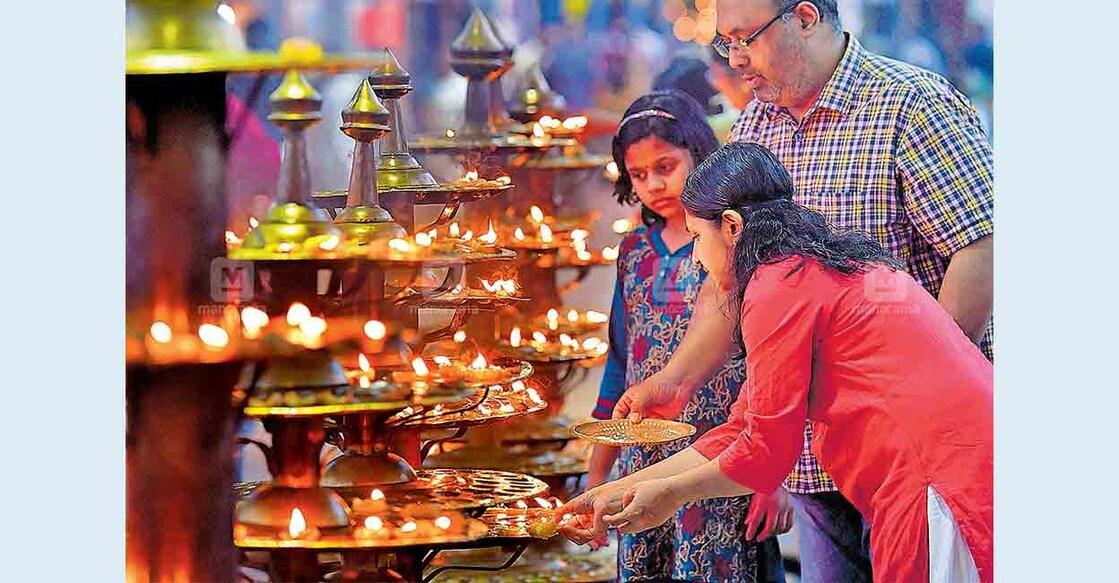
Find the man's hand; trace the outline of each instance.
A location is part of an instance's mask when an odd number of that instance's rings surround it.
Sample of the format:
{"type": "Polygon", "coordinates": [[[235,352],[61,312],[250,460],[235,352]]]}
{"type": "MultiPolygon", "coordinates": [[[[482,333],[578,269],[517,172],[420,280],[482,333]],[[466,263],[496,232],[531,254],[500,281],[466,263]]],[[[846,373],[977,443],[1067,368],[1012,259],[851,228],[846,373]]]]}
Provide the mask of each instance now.
{"type": "Polygon", "coordinates": [[[746,528],[745,533],[747,540],[760,542],[772,535],[782,534],[789,531],[793,524],[793,510],[786,490],[782,487],[778,487],[774,492],[767,494],[755,493],[752,498],[746,520],[746,528]]]}
{"type": "Polygon", "coordinates": [[[667,380],[662,374],[657,373],[638,384],[628,388],[616,405],[612,414],[613,419],[628,418],[637,422],[645,417],[665,419],[677,419],[692,396],[692,392],[679,384],[667,380]]]}
{"type": "Polygon", "coordinates": [[[620,532],[629,534],[636,533],[659,526],[670,520],[686,502],[685,497],[680,494],[674,486],[673,478],[665,478],[638,483],[625,490],[623,497],[624,508],[620,512],[602,517],[607,525],[616,526],[620,532]]]}

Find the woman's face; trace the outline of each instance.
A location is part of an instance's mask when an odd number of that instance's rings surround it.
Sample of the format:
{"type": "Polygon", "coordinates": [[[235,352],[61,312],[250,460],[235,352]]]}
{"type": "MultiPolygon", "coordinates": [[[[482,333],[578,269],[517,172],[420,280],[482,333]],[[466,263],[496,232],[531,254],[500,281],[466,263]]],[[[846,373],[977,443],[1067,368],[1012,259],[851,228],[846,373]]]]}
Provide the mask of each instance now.
{"type": "Polygon", "coordinates": [[[675,146],[655,136],[648,136],[628,146],[625,151],[624,162],[635,192],[642,204],[668,221],[682,218],[684,211],[680,198],[687,176],[694,167],[694,162],[688,149],[675,146]]]}
{"type": "Polygon", "coordinates": [[[685,213],[685,220],[687,229],[693,236],[694,241],[693,252],[693,257],[717,283],[720,287],[725,288],[730,276],[727,271],[728,263],[728,257],[731,252],[733,242],[724,229],[712,221],[699,218],[689,213],[685,213]]]}

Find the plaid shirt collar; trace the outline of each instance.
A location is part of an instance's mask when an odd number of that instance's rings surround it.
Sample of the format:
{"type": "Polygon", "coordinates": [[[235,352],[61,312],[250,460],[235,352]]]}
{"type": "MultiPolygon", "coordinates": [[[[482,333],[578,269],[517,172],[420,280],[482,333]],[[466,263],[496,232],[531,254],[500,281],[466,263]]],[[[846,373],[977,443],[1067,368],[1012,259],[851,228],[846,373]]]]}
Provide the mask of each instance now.
{"type": "MultiPolygon", "coordinates": [[[[866,59],[866,51],[854,35],[845,32],[846,46],[844,53],[838,65],[817,99],[816,104],[804,115],[806,119],[819,109],[833,110],[845,116],[858,105],[854,91],[857,87],[863,64],[866,59]]],[[[769,120],[773,121],[782,113],[788,114],[785,108],[776,106],[766,102],[763,106],[769,120]]]]}

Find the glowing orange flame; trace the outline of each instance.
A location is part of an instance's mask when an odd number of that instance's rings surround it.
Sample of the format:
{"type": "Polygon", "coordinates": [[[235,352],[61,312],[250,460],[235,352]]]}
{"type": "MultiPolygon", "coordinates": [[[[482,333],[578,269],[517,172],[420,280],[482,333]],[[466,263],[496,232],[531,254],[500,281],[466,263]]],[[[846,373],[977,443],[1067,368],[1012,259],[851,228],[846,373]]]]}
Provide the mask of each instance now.
{"type": "Polygon", "coordinates": [[[479,176],[478,171],[471,169],[465,173],[464,178],[465,181],[470,182],[477,181],[479,176]]]}
{"type": "Polygon", "coordinates": [[[410,243],[404,239],[394,238],[389,240],[387,245],[391,250],[403,253],[409,252],[412,248],[410,243]]]}
{"type": "Polygon", "coordinates": [[[523,381],[518,380],[512,383],[511,387],[515,392],[524,391],[525,389],[525,385],[523,381]]]}
{"type": "Polygon", "coordinates": [[[151,325],[149,333],[155,341],[164,344],[169,343],[172,338],[172,331],[169,325],[161,321],[157,321],[151,325]]]}
{"type": "Polygon", "coordinates": [[[518,241],[522,241],[525,239],[525,235],[523,230],[519,227],[517,227],[514,232],[514,236],[518,241]]]}
{"type": "Polygon", "coordinates": [[[436,527],[445,530],[449,529],[452,523],[451,519],[446,516],[440,516],[433,521],[433,522],[436,527]]]}
{"type": "Polygon", "coordinates": [[[496,181],[503,184],[503,185],[507,185],[511,184],[512,180],[510,176],[503,175],[496,178],[495,177],[495,181],[496,181]]]}
{"type": "Polygon", "coordinates": [[[454,130],[452,129],[447,129],[445,132],[445,136],[448,138],[454,138],[455,134],[456,134],[454,130]]]}
{"type": "Polygon", "coordinates": [[[551,504],[548,500],[539,497],[535,497],[534,500],[541,508],[550,509],[552,508],[551,504]]]}
{"type": "Polygon", "coordinates": [[[545,137],[545,133],[542,126],[538,123],[534,123],[532,131],[534,137],[541,138],[545,137]]]}
{"type": "Polygon", "coordinates": [[[608,317],[606,314],[592,310],[588,310],[586,314],[586,318],[588,322],[597,323],[604,323],[608,321],[608,317]]]}
{"type": "Polygon", "coordinates": [[[559,316],[559,311],[554,308],[548,310],[546,317],[547,320],[558,320],[559,316]]]}
{"type": "Polygon", "coordinates": [[[627,233],[633,229],[633,223],[629,220],[624,218],[616,220],[612,223],[612,229],[615,233],[619,234],[623,234],[627,233]]]}
{"type": "Polygon", "coordinates": [[[364,522],[364,527],[369,530],[374,532],[379,531],[384,527],[383,522],[380,518],[375,516],[371,516],[366,518],[364,522]]]}
{"type": "Polygon", "coordinates": [[[612,261],[617,260],[619,255],[618,247],[604,247],[602,251],[602,255],[604,259],[612,261]]]}
{"type": "Polygon", "coordinates": [[[460,330],[453,335],[453,340],[457,343],[462,343],[466,341],[467,336],[465,332],[460,330]]]}
{"type": "Polygon", "coordinates": [[[358,360],[360,369],[365,373],[369,373],[371,370],[371,366],[370,362],[367,357],[363,354],[359,354],[358,360]]]}
{"type": "Polygon", "coordinates": [[[418,525],[413,521],[409,521],[401,526],[401,531],[405,533],[410,533],[416,531],[418,525]]]}
{"type": "Polygon", "coordinates": [[[337,235],[330,235],[327,239],[319,243],[319,248],[325,251],[332,251],[338,247],[341,241],[337,235]]]}
{"type": "Polygon", "coordinates": [[[492,245],[496,243],[497,239],[497,235],[494,229],[493,224],[491,219],[488,224],[488,230],[486,234],[478,236],[478,240],[488,245],[492,245]]]}
{"type": "Polygon", "coordinates": [[[248,221],[251,229],[256,229],[259,225],[259,221],[254,217],[250,216],[249,220],[248,221]]]}
{"type": "Polygon", "coordinates": [[[463,241],[469,241],[473,238],[473,234],[472,230],[467,230],[462,236],[463,241]]]}
{"type": "Polygon", "coordinates": [[[542,332],[537,331],[533,333],[533,340],[538,343],[543,344],[547,342],[546,337],[542,332]]]}
{"type": "Polygon", "coordinates": [[[550,243],[554,241],[553,233],[550,227],[545,224],[541,224],[539,229],[540,233],[540,238],[543,243],[550,243]]]}
{"type": "Polygon", "coordinates": [[[450,225],[449,230],[449,235],[456,238],[460,236],[460,228],[458,223],[455,222],[450,225]]]}
{"type": "Polygon", "coordinates": [[[323,318],[317,317],[312,317],[305,320],[299,324],[301,332],[308,338],[316,338],[322,335],[326,330],[328,326],[327,322],[323,318]]]}
{"type": "Polygon", "coordinates": [[[535,205],[530,206],[530,219],[535,222],[540,223],[544,221],[545,216],[541,208],[535,205]]]}
{"type": "Polygon", "coordinates": [[[438,355],[433,358],[434,363],[439,366],[452,366],[453,364],[452,360],[448,357],[444,355],[438,355]]]}
{"type": "Polygon", "coordinates": [[[387,334],[387,327],[381,322],[377,320],[369,320],[364,325],[363,330],[366,336],[373,340],[382,340],[387,334]]]}
{"type": "Polygon", "coordinates": [[[471,362],[470,368],[474,370],[483,370],[487,368],[488,364],[484,356],[480,352],[475,359],[471,362]]]}
{"type": "Polygon", "coordinates": [[[527,502],[526,504],[523,500],[519,500],[516,504],[518,508],[525,509],[529,508],[528,507],[527,502]]]}
{"type": "Polygon", "coordinates": [[[376,501],[385,499],[385,494],[379,489],[372,489],[370,496],[370,500],[376,501]]]}
{"type": "Polygon", "coordinates": [[[228,245],[234,246],[238,246],[242,244],[242,239],[237,236],[234,232],[230,230],[225,230],[225,240],[228,245]]]}
{"type": "Polygon", "coordinates": [[[289,325],[294,326],[298,326],[311,317],[311,313],[308,307],[299,302],[294,302],[289,308],[286,318],[289,325]]]}
{"type": "Polygon", "coordinates": [[[268,324],[269,318],[266,312],[257,308],[249,306],[243,309],[241,313],[241,320],[244,327],[249,330],[256,331],[262,328],[268,324]]]}
{"type": "Polygon", "coordinates": [[[521,334],[521,330],[515,326],[510,333],[510,345],[513,347],[520,347],[522,339],[521,334]]]}
{"type": "Polygon", "coordinates": [[[202,342],[208,346],[216,348],[221,348],[226,346],[229,341],[228,333],[223,328],[210,324],[202,324],[198,331],[198,335],[202,342]]]}
{"type": "Polygon", "coordinates": [[[569,322],[574,323],[578,321],[579,317],[578,311],[572,308],[567,314],[567,318],[569,322]]]}
{"type": "Polygon", "coordinates": [[[424,247],[430,246],[433,242],[432,237],[426,233],[420,232],[415,235],[415,240],[417,245],[424,247]]]}
{"type": "Polygon", "coordinates": [[[298,508],[293,508],[290,519],[289,518],[288,532],[291,538],[298,538],[301,534],[307,530],[306,522],[302,513],[298,508]]]}
{"type": "Polygon", "coordinates": [[[589,231],[582,229],[576,229],[571,231],[570,236],[573,241],[585,241],[589,236],[589,231]]]}
{"type": "Polygon", "coordinates": [[[431,373],[422,358],[415,358],[411,364],[416,374],[420,376],[427,376],[431,373]]]}

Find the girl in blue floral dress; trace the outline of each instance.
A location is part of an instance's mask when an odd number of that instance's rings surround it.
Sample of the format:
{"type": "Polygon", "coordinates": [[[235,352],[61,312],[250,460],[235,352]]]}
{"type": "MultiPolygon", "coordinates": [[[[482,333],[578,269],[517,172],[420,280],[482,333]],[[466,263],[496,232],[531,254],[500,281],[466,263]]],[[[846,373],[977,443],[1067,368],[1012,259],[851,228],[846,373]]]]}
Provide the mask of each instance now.
{"type": "MultiPolygon", "coordinates": [[[[680,91],[655,91],[636,100],[626,111],[613,142],[613,157],[620,171],[614,193],[622,204],[641,203],[643,225],[622,240],[609,328],[610,352],[593,417],[609,420],[613,407],[627,387],[635,385],[663,367],[683,337],[705,275],[699,264],[692,260],[692,237],[686,230],[680,196],[688,173],[719,145],[697,101],[680,91]]],[[[784,582],[784,574],[775,536],[758,543],[748,539],[745,525],[751,497],[710,499],[683,507],[666,525],[634,535],[623,535],[619,541],[618,574],[620,581],[653,581],[784,582]]],[[[616,460],[623,476],[665,459],[725,421],[745,377],[741,361],[732,361],[692,398],[678,419],[698,427],[694,437],[659,446],[615,447],[596,445],[591,458],[588,488],[605,482],[616,460]]]]}

